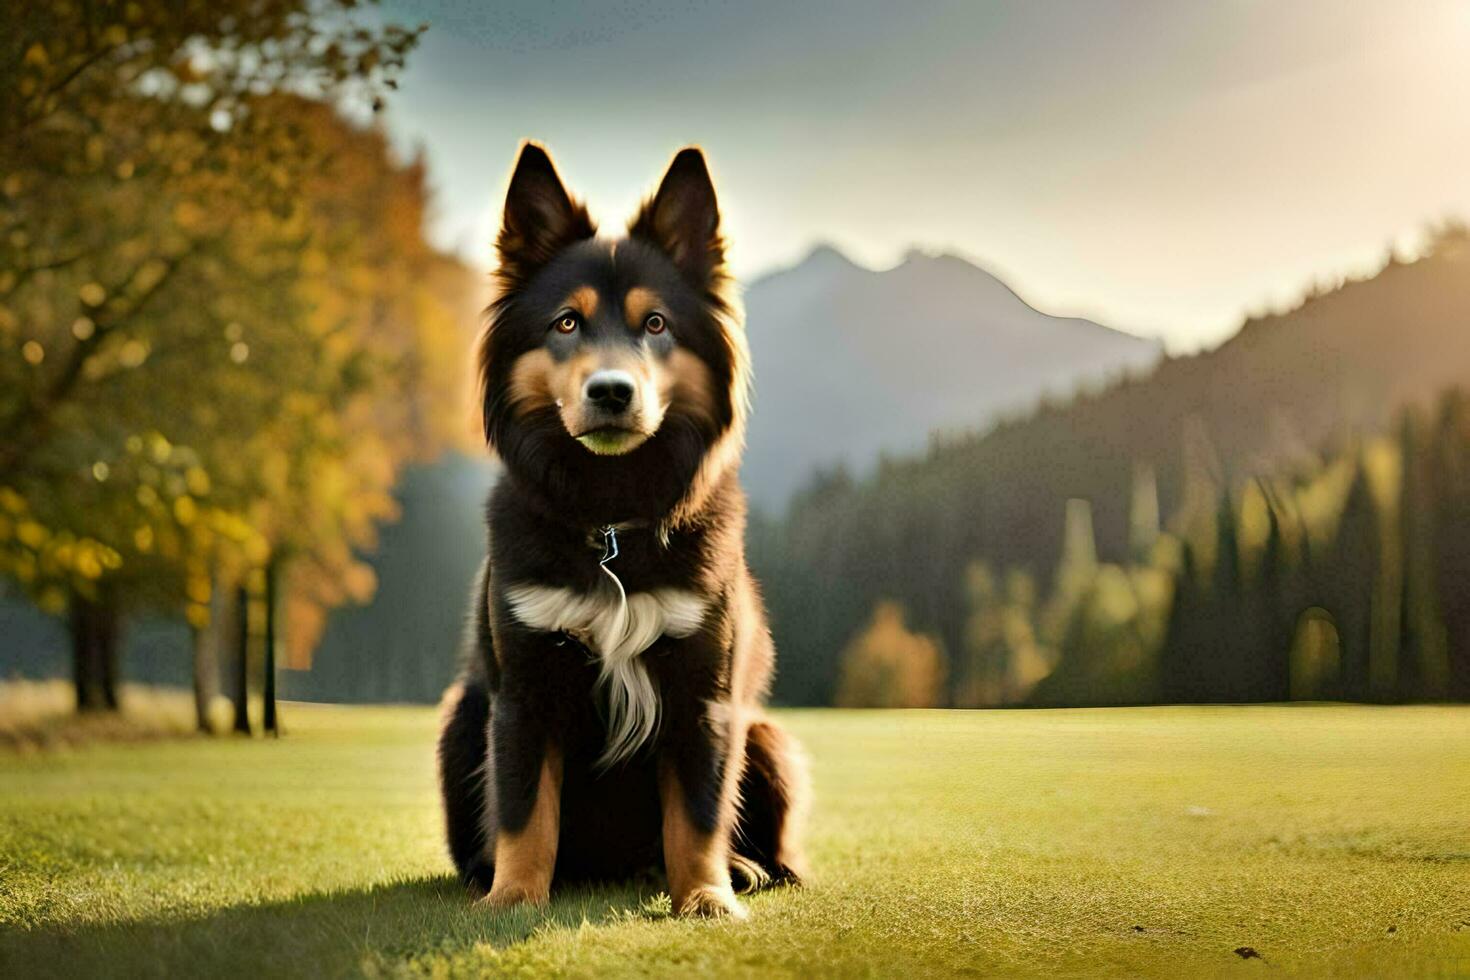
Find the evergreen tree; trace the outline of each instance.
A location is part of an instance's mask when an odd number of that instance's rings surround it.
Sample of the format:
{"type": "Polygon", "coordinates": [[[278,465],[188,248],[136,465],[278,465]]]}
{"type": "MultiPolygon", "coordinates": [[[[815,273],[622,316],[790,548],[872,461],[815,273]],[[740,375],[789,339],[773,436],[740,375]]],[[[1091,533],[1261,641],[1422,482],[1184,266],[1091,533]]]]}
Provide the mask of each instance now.
{"type": "Polygon", "coordinates": [[[1251,618],[1255,626],[1256,662],[1255,683],[1248,700],[1274,702],[1285,701],[1290,699],[1290,659],[1295,617],[1288,612],[1293,606],[1295,589],[1282,534],[1280,519],[1275,506],[1267,503],[1268,530],[1251,593],[1254,599],[1251,618]]]}
{"type": "Polygon", "coordinates": [[[1466,588],[1470,580],[1470,400],[1463,391],[1454,391],[1441,404],[1432,463],[1434,500],[1432,526],[1436,595],[1445,633],[1447,678],[1445,694],[1453,700],[1470,700],[1470,588],[1466,588]]]}
{"type": "Polygon", "coordinates": [[[1205,690],[1201,661],[1204,645],[1201,641],[1201,627],[1207,605],[1207,597],[1200,585],[1193,546],[1185,541],[1181,546],[1180,566],[1176,574],[1168,624],[1158,660],[1159,687],[1163,700],[1169,703],[1191,703],[1200,700],[1205,690]]]}
{"type": "Polygon", "coordinates": [[[1401,468],[1398,539],[1402,554],[1401,609],[1399,624],[1399,697],[1404,700],[1434,700],[1447,696],[1447,672],[1444,629],[1439,614],[1436,584],[1435,511],[1429,428],[1421,411],[1410,407],[1402,414],[1399,437],[1401,468]]]}
{"type": "Polygon", "coordinates": [[[1376,589],[1381,569],[1380,527],[1376,504],[1359,453],[1353,480],[1326,559],[1313,570],[1313,577],[1322,598],[1320,604],[1330,612],[1336,624],[1340,645],[1338,683],[1332,697],[1356,701],[1367,700],[1370,694],[1369,668],[1376,589]]]}

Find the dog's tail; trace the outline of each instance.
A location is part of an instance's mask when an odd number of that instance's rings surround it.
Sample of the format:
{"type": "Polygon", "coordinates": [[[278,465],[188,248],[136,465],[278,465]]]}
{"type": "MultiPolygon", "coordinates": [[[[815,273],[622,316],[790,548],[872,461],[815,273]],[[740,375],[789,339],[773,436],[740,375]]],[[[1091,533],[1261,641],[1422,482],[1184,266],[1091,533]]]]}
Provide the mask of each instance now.
{"type": "Polygon", "coordinates": [[[438,745],[439,774],[450,854],[466,886],[488,894],[493,878],[492,847],[493,830],[487,803],[487,732],[490,719],[490,701],[484,682],[472,675],[457,682],[448,689],[441,704],[441,727],[438,745]]]}
{"type": "Polygon", "coordinates": [[[798,742],[775,722],[763,718],[748,728],[745,766],[740,785],[740,808],[732,849],[732,871],[751,890],[771,884],[799,883],[807,871],[799,840],[811,797],[807,759],[798,742]]]}

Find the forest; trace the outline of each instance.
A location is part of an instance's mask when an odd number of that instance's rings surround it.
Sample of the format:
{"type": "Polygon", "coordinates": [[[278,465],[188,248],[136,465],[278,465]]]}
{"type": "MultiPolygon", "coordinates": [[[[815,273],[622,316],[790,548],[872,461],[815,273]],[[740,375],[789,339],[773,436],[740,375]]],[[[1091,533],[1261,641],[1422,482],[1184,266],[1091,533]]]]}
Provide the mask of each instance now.
{"type": "MultiPolygon", "coordinates": [[[[1098,706],[1159,703],[1222,703],[1336,700],[1381,703],[1467,699],[1470,643],[1462,582],[1470,570],[1470,397],[1455,389],[1430,412],[1405,410],[1398,433],[1352,446],[1304,475],[1253,479],[1240,493],[1222,492],[1213,510],[1205,492],[1174,522],[1175,532],[1161,531],[1152,474],[1141,472],[1132,502],[1131,555],[1119,564],[1099,561],[1089,502],[1073,499],[1066,508],[1063,554],[1045,592],[1023,569],[995,570],[979,559],[969,564],[959,599],[966,611],[957,657],[947,662],[942,642],[907,627],[901,603],[881,599],[867,628],[841,652],[833,701],[847,706],[1098,706]]],[[[915,567],[904,571],[915,589],[940,588],[915,567]]]]}

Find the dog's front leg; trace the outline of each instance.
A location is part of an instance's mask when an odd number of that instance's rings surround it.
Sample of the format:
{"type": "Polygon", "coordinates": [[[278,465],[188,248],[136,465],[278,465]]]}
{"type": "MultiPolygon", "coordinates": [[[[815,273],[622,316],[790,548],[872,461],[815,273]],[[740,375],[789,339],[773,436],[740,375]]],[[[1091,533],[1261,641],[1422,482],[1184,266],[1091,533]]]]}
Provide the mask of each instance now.
{"type": "Polygon", "coordinates": [[[659,778],[663,824],[663,849],[673,909],[679,915],[747,917],[747,911],[734,895],[729,871],[729,842],[734,823],[739,772],[744,749],[744,727],[718,699],[692,701],[685,712],[671,711],[667,736],[661,753],[659,778]]]}
{"type": "Polygon", "coordinates": [[[493,882],[486,901],[497,908],[526,903],[540,905],[548,901],[556,858],[560,826],[560,800],[562,784],[562,754],[544,723],[549,713],[538,704],[536,686],[517,683],[515,671],[506,671],[496,698],[492,724],[498,824],[495,841],[493,882]]]}

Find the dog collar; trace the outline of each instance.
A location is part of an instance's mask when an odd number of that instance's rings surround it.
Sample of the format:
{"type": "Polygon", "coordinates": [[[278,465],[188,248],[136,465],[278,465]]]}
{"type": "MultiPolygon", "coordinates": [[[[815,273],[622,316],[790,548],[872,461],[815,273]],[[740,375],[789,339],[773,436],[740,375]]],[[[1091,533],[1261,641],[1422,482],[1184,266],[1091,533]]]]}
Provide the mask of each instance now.
{"type": "Polygon", "coordinates": [[[598,526],[589,531],[586,539],[588,548],[603,553],[598,563],[604,565],[618,556],[618,537],[620,533],[652,527],[651,522],[644,520],[632,520],[598,526]]]}
{"type": "Polygon", "coordinates": [[[614,524],[608,524],[599,529],[603,542],[603,552],[598,564],[605,568],[609,562],[618,557],[619,551],[617,536],[618,526],[614,524]]]}

